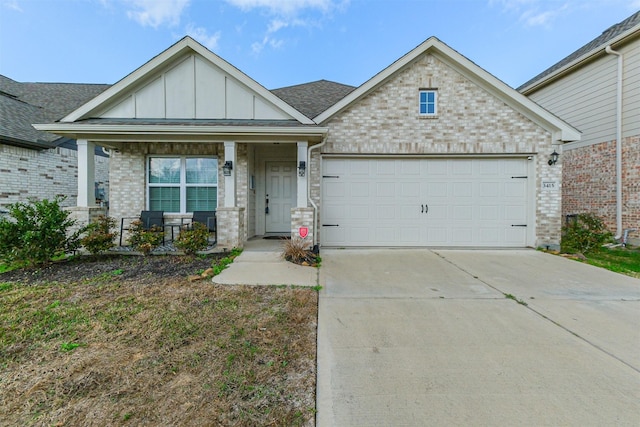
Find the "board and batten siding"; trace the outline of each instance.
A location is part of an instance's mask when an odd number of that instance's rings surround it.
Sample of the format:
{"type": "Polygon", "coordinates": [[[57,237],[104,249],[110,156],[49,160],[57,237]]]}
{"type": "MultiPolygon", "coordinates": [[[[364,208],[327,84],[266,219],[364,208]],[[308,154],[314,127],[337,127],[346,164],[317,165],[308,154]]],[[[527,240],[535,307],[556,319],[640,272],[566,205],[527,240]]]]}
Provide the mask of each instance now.
{"type": "Polygon", "coordinates": [[[232,76],[195,54],[187,57],[173,66],[156,75],[152,76],[140,87],[113,102],[100,114],[100,118],[175,119],[241,119],[288,120],[290,116],[273,106],[266,100],[246,87],[232,76]]]}
{"type": "MultiPolygon", "coordinates": [[[[531,99],[583,132],[582,141],[566,144],[565,150],[613,140],[616,138],[616,107],[617,55],[603,55],[593,62],[529,95],[531,99]]],[[[623,95],[623,139],[640,133],[640,43],[636,42],[619,49],[624,56],[623,95]]]]}

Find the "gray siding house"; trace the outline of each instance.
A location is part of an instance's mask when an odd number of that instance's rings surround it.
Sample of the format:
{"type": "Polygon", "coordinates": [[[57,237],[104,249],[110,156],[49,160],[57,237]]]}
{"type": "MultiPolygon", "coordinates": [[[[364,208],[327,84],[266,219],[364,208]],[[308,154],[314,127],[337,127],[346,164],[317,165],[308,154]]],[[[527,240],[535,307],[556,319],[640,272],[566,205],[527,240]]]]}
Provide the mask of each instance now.
{"type": "MultiPolygon", "coordinates": [[[[564,145],[561,160],[563,172],[563,215],[591,212],[601,216],[609,227],[617,236],[623,237],[626,229],[640,229],[640,11],[607,29],[601,35],[518,88],[520,92],[580,130],[583,139],[564,145]]],[[[629,237],[640,238],[638,231],[629,233],[629,237]]]]}
{"type": "Polygon", "coordinates": [[[110,215],[117,218],[137,215],[143,210],[162,210],[169,221],[189,218],[194,210],[217,210],[218,246],[239,247],[254,236],[285,235],[304,238],[309,246],[316,244],[328,247],[409,247],[432,246],[475,247],[519,247],[558,246],[561,232],[561,166],[548,161],[565,143],[580,140],[580,132],[494,77],[436,38],[430,38],[357,88],[324,80],[270,91],[187,36],[96,97],[57,122],[36,124],[35,129],[78,140],[79,159],[78,217],[87,220],[99,209],[93,203],[93,147],[99,144],[110,149],[110,215]]]}
{"type": "MultiPolygon", "coordinates": [[[[75,206],[78,186],[77,177],[78,160],[75,140],[33,129],[32,123],[57,120],[107,89],[108,85],[73,84],[59,83],[21,83],[0,75],[0,210],[6,210],[7,205],[32,198],[41,199],[50,199],[57,195],[65,196],[64,206],[75,206]]],[[[96,175],[95,181],[101,194],[108,195],[108,157],[98,148],[95,152],[96,175]]]]}

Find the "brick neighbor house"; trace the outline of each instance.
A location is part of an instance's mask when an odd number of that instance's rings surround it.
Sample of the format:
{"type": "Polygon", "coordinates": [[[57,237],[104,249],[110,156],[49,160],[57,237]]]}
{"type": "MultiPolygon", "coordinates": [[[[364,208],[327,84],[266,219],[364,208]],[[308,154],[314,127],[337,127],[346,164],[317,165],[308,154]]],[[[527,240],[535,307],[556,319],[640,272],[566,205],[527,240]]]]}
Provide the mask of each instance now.
{"type": "MultiPolygon", "coordinates": [[[[77,177],[78,162],[76,141],[67,137],[62,137],[33,129],[32,123],[57,120],[107,89],[109,85],[52,83],[21,83],[0,75],[0,210],[5,210],[8,205],[31,198],[42,199],[51,199],[57,195],[67,196],[63,206],[75,206],[78,186],[77,177]]],[[[94,161],[96,165],[95,182],[100,196],[108,194],[108,157],[101,149],[96,148],[94,161]]]]}
{"type": "Polygon", "coordinates": [[[97,208],[93,205],[93,147],[100,144],[110,149],[110,214],[116,218],[137,215],[144,209],[163,210],[168,221],[189,218],[194,210],[217,210],[218,246],[241,246],[252,236],[278,235],[305,236],[306,242],[331,247],[413,247],[417,246],[504,247],[558,246],[560,240],[562,163],[548,164],[552,153],[566,143],[581,139],[578,131],[435,38],[430,38],[357,88],[324,81],[270,91],[187,36],[102,93],[57,122],[36,124],[36,129],[78,139],[79,153],[78,216],[88,219],[97,208]]]}
{"type": "MultiPolygon", "coordinates": [[[[591,212],[603,218],[608,226],[617,236],[623,237],[627,229],[640,229],[640,11],[605,31],[601,35],[518,88],[520,92],[582,131],[582,139],[563,146],[562,158],[563,168],[563,215],[591,212]]],[[[628,234],[634,243],[640,243],[640,234],[636,231],[628,234]]]]}

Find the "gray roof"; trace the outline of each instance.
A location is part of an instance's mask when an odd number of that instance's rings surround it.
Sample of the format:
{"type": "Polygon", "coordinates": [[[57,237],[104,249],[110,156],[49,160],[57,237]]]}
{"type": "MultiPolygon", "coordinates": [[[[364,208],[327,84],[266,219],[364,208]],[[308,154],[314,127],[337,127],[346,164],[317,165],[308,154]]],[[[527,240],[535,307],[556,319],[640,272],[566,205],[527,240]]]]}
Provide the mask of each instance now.
{"type": "Polygon", "coordinates": [[[355,87],[326,80],[318,80],[318,81],[271,90],[275,95],[295,108],[306,116],[312,119],[333,105],[355,89],[355,87]]]}
{"type": "Polygon", "coordinates": [[[50,148],[58,145],[54,141],[59,140],[58,136],[46,132],[36,131],[31,124],[51,122],[58,120],[107,89],[111,85],[58,83],[20,83],[0,74],[0,142],[8,144],[40,149],[50,148]]]}
{"type": "Polygon", "coordinates": [[[557,63],[520,86],[517,90],[519,91],[536,83],[543,80],[547,76],[569,64],[584,55],[606,44],[618,36],[629,30],[640,23],[640,10],[621,22],[612,26],[606,30],[599,36],[557,63]]]}

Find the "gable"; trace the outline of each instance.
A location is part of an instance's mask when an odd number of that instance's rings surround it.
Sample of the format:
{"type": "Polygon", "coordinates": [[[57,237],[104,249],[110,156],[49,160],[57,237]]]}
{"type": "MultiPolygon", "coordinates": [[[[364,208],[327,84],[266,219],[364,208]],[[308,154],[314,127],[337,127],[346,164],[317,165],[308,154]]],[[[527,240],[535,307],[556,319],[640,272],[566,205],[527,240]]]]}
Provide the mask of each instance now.
{"type": "Polygon", "coordinates": [[[190,38],[186,37],[117,83],[104,93],[64,118],[61,122],[74,122],[79,120],[100,118],[111,119],[192,119],[263,120],[295,120],[307,124],[313,124],[309,119],[237,69],[190,38]]]}
{"type": "Polygon", "coordinates": [[[401,154],[473,153],[536,152],[541,141],[549,141],[551,132],[525,116],[498,97],[464,75],[434,54],[424,53],[390,76],[361,98],[330,118],[327,123],[331,130],[327,151],[334,153],[358,152],[376,154],[390,153],[401,154]],[[434,89],[438,97],[437,114],[430,116],[419,115],[419,93],[421,89],[434,89]]]}
{"type": "MultiPolygon", "coordinates": [[[[457,74],[519,113],[539,126],[554,134],[554,140],[569,141],[580,139],[580,133],[575,129],[535,103],[513,89],[434,37],[431,37],[414,49],[383,70],[321,114],[314,118],[318,124],[327,123],[342,112],[352,107],[380,88],[390,80],[401,74],[426,55],[430,55],[435,58],[457,74]]],[[[428,81],[425,74],[419,83],[421,87],[426,88],[438,85],[428,81]]],[[[417,95],[413,104],[401,107],[405,113],[417,107],[417,95]]],[[[435,75],[436,82],[439,76],[435,75]]]]}

